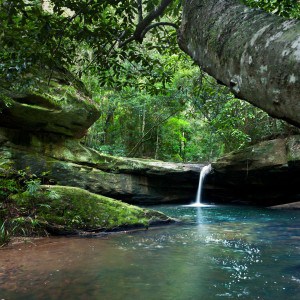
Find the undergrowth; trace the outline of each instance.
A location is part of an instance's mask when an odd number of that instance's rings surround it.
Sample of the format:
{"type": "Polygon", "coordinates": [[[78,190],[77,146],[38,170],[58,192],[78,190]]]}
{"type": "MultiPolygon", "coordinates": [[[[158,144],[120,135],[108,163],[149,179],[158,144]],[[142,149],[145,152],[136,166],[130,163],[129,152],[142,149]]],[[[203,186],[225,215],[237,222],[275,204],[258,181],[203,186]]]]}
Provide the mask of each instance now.
{"type": "Polygon", "coordinates": [[[24,170],[20,170],[18,171],[11,169],[6,170],[0,169],[0,248],[8,244],[12,236],[28,236],[44,234],[46,233],[41,229],[40,222],[34,217],[34,207],[29,211],[18,205],[13,201],[11,197],[16,194],[26,192],[30,195],[34,196],[40,188],[42,182],[46,181],[45,177],[46,173],[42,174],[42,178],[38,178],[35,174],[31,173],[29,167],[24,170]]]}

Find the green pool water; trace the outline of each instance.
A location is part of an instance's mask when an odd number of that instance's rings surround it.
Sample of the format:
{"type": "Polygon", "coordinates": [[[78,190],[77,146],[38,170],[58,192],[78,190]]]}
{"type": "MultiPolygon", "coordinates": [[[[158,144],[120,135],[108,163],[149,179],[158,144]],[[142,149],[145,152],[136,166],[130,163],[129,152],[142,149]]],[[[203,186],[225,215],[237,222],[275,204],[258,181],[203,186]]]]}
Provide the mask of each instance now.
{"type": "Polygon", "coordinates": [[[114,234],[106,237],[92,238],[50,238],[38,240],[31,244],[17,246],[0,251],[0,299],[134,299],[255,299],[300,299],[300,212],[229,206],[188,207],[182,206],[158,206],[154,208],[181,220],[180,224],[154,228],[150,230],[114,234]]]}

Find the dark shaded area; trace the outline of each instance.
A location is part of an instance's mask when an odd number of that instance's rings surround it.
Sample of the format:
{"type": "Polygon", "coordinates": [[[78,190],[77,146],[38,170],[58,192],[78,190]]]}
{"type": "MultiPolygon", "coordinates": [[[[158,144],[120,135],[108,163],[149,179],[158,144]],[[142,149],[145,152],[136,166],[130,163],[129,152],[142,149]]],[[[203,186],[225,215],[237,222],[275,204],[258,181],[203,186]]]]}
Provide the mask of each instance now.
{"type": "Polygon", "coordinates": [[[237,204],[246,204],[262,206],[269,206],[293,202],[300,200],[300,192],[299,188],[300,184],[299,170],[291,166],[286,166],[281,168],[275,169],[255,170],[247,172],[243,171],[229,171],[225,173],[216,172],[216,170],[207,176],[205,183],[204,197],[205,201],[210,202],[224,204],[228,203],[237,204]]]}

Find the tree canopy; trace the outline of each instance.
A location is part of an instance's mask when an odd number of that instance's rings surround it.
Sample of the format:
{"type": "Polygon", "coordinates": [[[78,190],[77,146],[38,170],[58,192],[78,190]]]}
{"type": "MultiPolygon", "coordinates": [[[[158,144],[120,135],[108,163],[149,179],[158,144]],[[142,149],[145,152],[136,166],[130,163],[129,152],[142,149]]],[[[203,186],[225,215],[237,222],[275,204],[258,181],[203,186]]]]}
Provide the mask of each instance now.
{"type": "MultiPolygon", "coordinates": [[[[26,84],[35,84],[36,78],[27,79],[26,74],[33,68],[67,69],[81,79],[101,106],[102,114],[98,121],[91,129],[85,140],[88,145],[111,154],[135,156],[145,156],[167,160],[184,161],[210,160],[223,154],[264,138],[293,130],[282,122],[269,118],[266,114],[250,105],[235,98],[227,88],[219,85],[210,77],[206,75],[183,53],[179,49],[177,42],[177,30],[181,21],[181,0],[175,0],[4,0],[0,0],[0,37],[2,48],[0,52],[0,82],[9,82],[14,89],[22,89],[23,84],[15,85],[16,79],[23,78],[26,84]]],[[[258,0],[243,0],[247,5],[262,8],[269,12],[286,17],[299,18],[300,14],[299,0],[274,1],[258,0]]]]}
{"type": "MultiPolygon", "coordinates": [[[[79,0],[54,0],[50,1],[22,0],[14,0],[10,1],[1,1],[0,9],[1,29],[1,72],[9,79],[25,71],[33,65],[66,68],[76,73],[79,77],[90,72],[97,73],[101,84],[119,86],[123,84],[122,75],[127,77],[127,84],[133,83],[127,75],[131,64],[134,68],[134,72],[147,77],[153,81],[156,76],[149,76],[155,65],[159,66],[160,62],[158,58],[148,55],[144,48],[172,53],[177,50],[176,39],[176,29],[179,23],[178,17],[180,8],[179,1],[166,0],[162,1],[153,1],[129,0],[125,1],[79,0]]],[[[161,73],[160,80],[168,74],[161,73]]]]}
{"type": "MultiPolygon", "coordinates": [[[[2,48],[0,60],[0,70],[2,75],[9,79],[25,71],[33,65],[63,67],[75,72],[79,77],[90,72],[97,73],[101,85],[123,86],[125,76],[127,85],[136,84],[135,75],[146,77],[148,83],[170,80],[169,74],[165,72],[157,72],[162,65],[159,57],[152,55],[154,50],[158,53],[171,54],[178,53],[177,38],[177,29],[180,23],[181,15],[181,0],[175,0],[50,0],[0,0],[0,7],[1,33],[0,37],[2,48]]],[[[295,0],[274,1],[258,0],[243,0],[247,5],[264,8],[265,10],[285,16],[294,17],[299,17],[299,1],[295,0]]]]}

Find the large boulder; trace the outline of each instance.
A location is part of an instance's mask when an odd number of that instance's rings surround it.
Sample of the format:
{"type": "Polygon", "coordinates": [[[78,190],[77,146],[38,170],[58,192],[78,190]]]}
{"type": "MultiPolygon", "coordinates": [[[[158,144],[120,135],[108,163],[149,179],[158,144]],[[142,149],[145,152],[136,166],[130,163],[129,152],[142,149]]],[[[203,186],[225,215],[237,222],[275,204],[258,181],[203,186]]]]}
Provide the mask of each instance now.
{"type": "Polygon", "coordinates": [[[182,0],[183,8],[182,19],[178,39],[179,45],[203,70],[228,87],[238,98],[243,99],[262,109],[272,116],[286,121],[300,128],[300,54],[300,44],[299,40],[300,32],[300,20],[289,20],[274,14],[270,14],[258,9],[251,8],[244,5],[241,0],[182,0]]]}
{"type": "Polygon", "coordinates": [[[38,190],[33,193],[26,192],[11,196],[11,200],[14,204],[14,208],[22,212],[24,216],[20,217],[26,222],[28,213],[35,221],[37,231],[45,230],[49,233],[56,234],[93,234],[99,232],[117,230],[131,229],[137,227],[148,228],[149,226],[173,222],[176,221],[157,211],[143,209],[109,198],[99,195],[94,194],[79,188],[60,186],[41,186],[38,190]]]}
{"type": "Polygon", "coordinates": [[[213,172],[207,177],[206,186],[209,191],[207,193],[209,198],[217,202],[228,202],[232,201],[237,202],[249,203],[266,206],[297,201],[300,199],[300,193],[299,189],[300,183],[299,169],[300,163],[300,136],[296,135],[285,138],[280,138],[263,142],[246,148],[242,150],[233,152],[221,158],[212,164],[213,172]]]}
{"type": "Polygon", "coordinates": [[[26,131],[53,133],[79,138],[85,135],[88,128],[99,118],[99,111],[96,104],[91,98],[81,82],[74,77],[66,70],[52,70],[46,68],[43,70],[32,69],[22,76],[12,82],[6,81],[0,81],[0,126],[11,128],[17,128],[26,131]]]}

